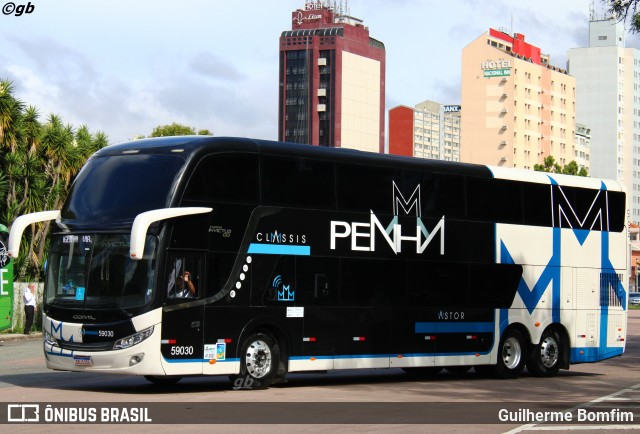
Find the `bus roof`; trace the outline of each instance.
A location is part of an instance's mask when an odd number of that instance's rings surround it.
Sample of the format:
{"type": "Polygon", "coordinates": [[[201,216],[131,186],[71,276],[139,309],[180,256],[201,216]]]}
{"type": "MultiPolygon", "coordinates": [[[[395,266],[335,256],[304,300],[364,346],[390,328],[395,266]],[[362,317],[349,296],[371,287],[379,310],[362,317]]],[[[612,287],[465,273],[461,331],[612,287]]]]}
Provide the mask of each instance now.
{"type": "Polygon", "coordinates": [[[230,151],[256,153],[272,155],[305,157],[376,166],[392,166],[405,169],[423,170],[431,172],[463,175],[484,178],[496,178],[544,184],[555,184],[586,188],[625,191],[624,187],[616,181],[531,171],[531,170],[497,167],[491,167],[484,165],[408,157],[374,153],[343,148],[331,148],[247,138],[203,136],[175,136],[155,138],[141,139],[105,147],[97,152],[93,157],[128,154],[179,154],[189,160],[193,158],[198,159],[210,153],[230,151]]]}

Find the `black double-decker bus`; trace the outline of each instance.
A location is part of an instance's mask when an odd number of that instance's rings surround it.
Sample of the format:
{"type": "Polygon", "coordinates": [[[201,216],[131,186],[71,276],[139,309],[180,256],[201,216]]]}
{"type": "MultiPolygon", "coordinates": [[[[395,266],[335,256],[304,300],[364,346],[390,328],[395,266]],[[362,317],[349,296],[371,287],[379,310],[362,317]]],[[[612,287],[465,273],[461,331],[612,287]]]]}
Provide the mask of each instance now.
{"type": "Polygon", "coordinates": [[[595,361],[623,353],[626,330],[626,266],[625,195],[618,183],[430,160],[423,160],[249,139],[191,136],[141,140],[105,147],[92,156],[78,175],[63,209],[21,216],[12,226],[10,253],[16,255],[22,230],[33,221],[55,220],[46,275],[44,306],[45,354],[48,367],[56,370],[95,371],[142,375],[155,382],[172,382],[189,375],[229,375],[245,387],[264,387],[284,379],[288,372],[368,368],[402,368],[411,372],[434,372],[444,367],[488,371],[503,378],[516,378],[526,366],[535,375],[551,375],[573,363],[595,361]],[[593,282],[599,289],[596,298],[582,298],[580,285],[593,282]],[[596,339],[585,338],[594,323],[596,339]]]}

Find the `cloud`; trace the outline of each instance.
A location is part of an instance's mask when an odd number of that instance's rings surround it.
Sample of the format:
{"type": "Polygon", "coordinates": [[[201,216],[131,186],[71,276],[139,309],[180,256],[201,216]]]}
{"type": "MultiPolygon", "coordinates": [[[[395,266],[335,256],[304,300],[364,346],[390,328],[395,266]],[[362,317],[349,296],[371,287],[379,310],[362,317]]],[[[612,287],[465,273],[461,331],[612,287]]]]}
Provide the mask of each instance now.
{"type": "Polygon", "coordinates": [[[137,135],[148,135],[155,126],[175,122],[183,123],[198,129],[207,128],[216,134],[243,135],[261,138],[277,139],[277,85],[270,83],[272,77],[264,77],[262,73],[252,76],[241,72],[232,64],[224,61],[214,54],[203,51],[193,55],[185,67],[159,71],[146,77],[125,79],[108,71],[103,72],[87,56],[54,41],[45,39],[26,39],[15,37],[11,41],[24,58],[19,64],[8,62],[0,64],[0,77],[6,77],[14,82],[17,97],[27,104],[37,106],[43,122],[50,113],[59,114],[64,121],[77,127],[85,123],[91,131],[101,130],[108,134],[111,143],[125,141],[137,135]]]}
{"type": "Polygon", "coordinates": [[[236,81],[241,80],[246,77],[234,65],[226,62],[217,56],[209,52],[201,52],[194,56],[194,57],[189,64],[192,70],[208,78],[236,81]]]}

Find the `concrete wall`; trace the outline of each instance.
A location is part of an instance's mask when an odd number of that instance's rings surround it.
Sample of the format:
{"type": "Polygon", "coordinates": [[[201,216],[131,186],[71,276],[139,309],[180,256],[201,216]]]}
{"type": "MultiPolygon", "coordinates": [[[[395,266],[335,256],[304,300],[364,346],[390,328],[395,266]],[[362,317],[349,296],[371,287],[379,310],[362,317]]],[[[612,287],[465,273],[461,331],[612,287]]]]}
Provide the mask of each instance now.
{"type": "MultiPolygon", "coordinates": [[[[13,317],[12,326],[9,331],[13,333],[22,333],[24,329],[25,319],[23,293],[29,282],[14,282],[13,287],[13,317]]],[[[37,306],[32,330],[39,331],[42,329],[42,309],[43,299],[44,283],[35,283],[36,287],[36,294],[37,306]]]]}

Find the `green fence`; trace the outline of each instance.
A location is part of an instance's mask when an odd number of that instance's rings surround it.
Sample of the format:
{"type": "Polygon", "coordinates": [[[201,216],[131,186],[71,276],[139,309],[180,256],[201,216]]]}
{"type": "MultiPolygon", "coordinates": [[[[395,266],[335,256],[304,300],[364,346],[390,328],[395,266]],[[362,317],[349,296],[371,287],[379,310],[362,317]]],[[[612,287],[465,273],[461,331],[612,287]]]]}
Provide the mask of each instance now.
{"type": "Polygon", "coordinates": [[[13,264],[10,260],[4,267],[0,268],[0,331],[4,331],[12,328],[13,320],[14,297],[13,296],[13,264]]]}

